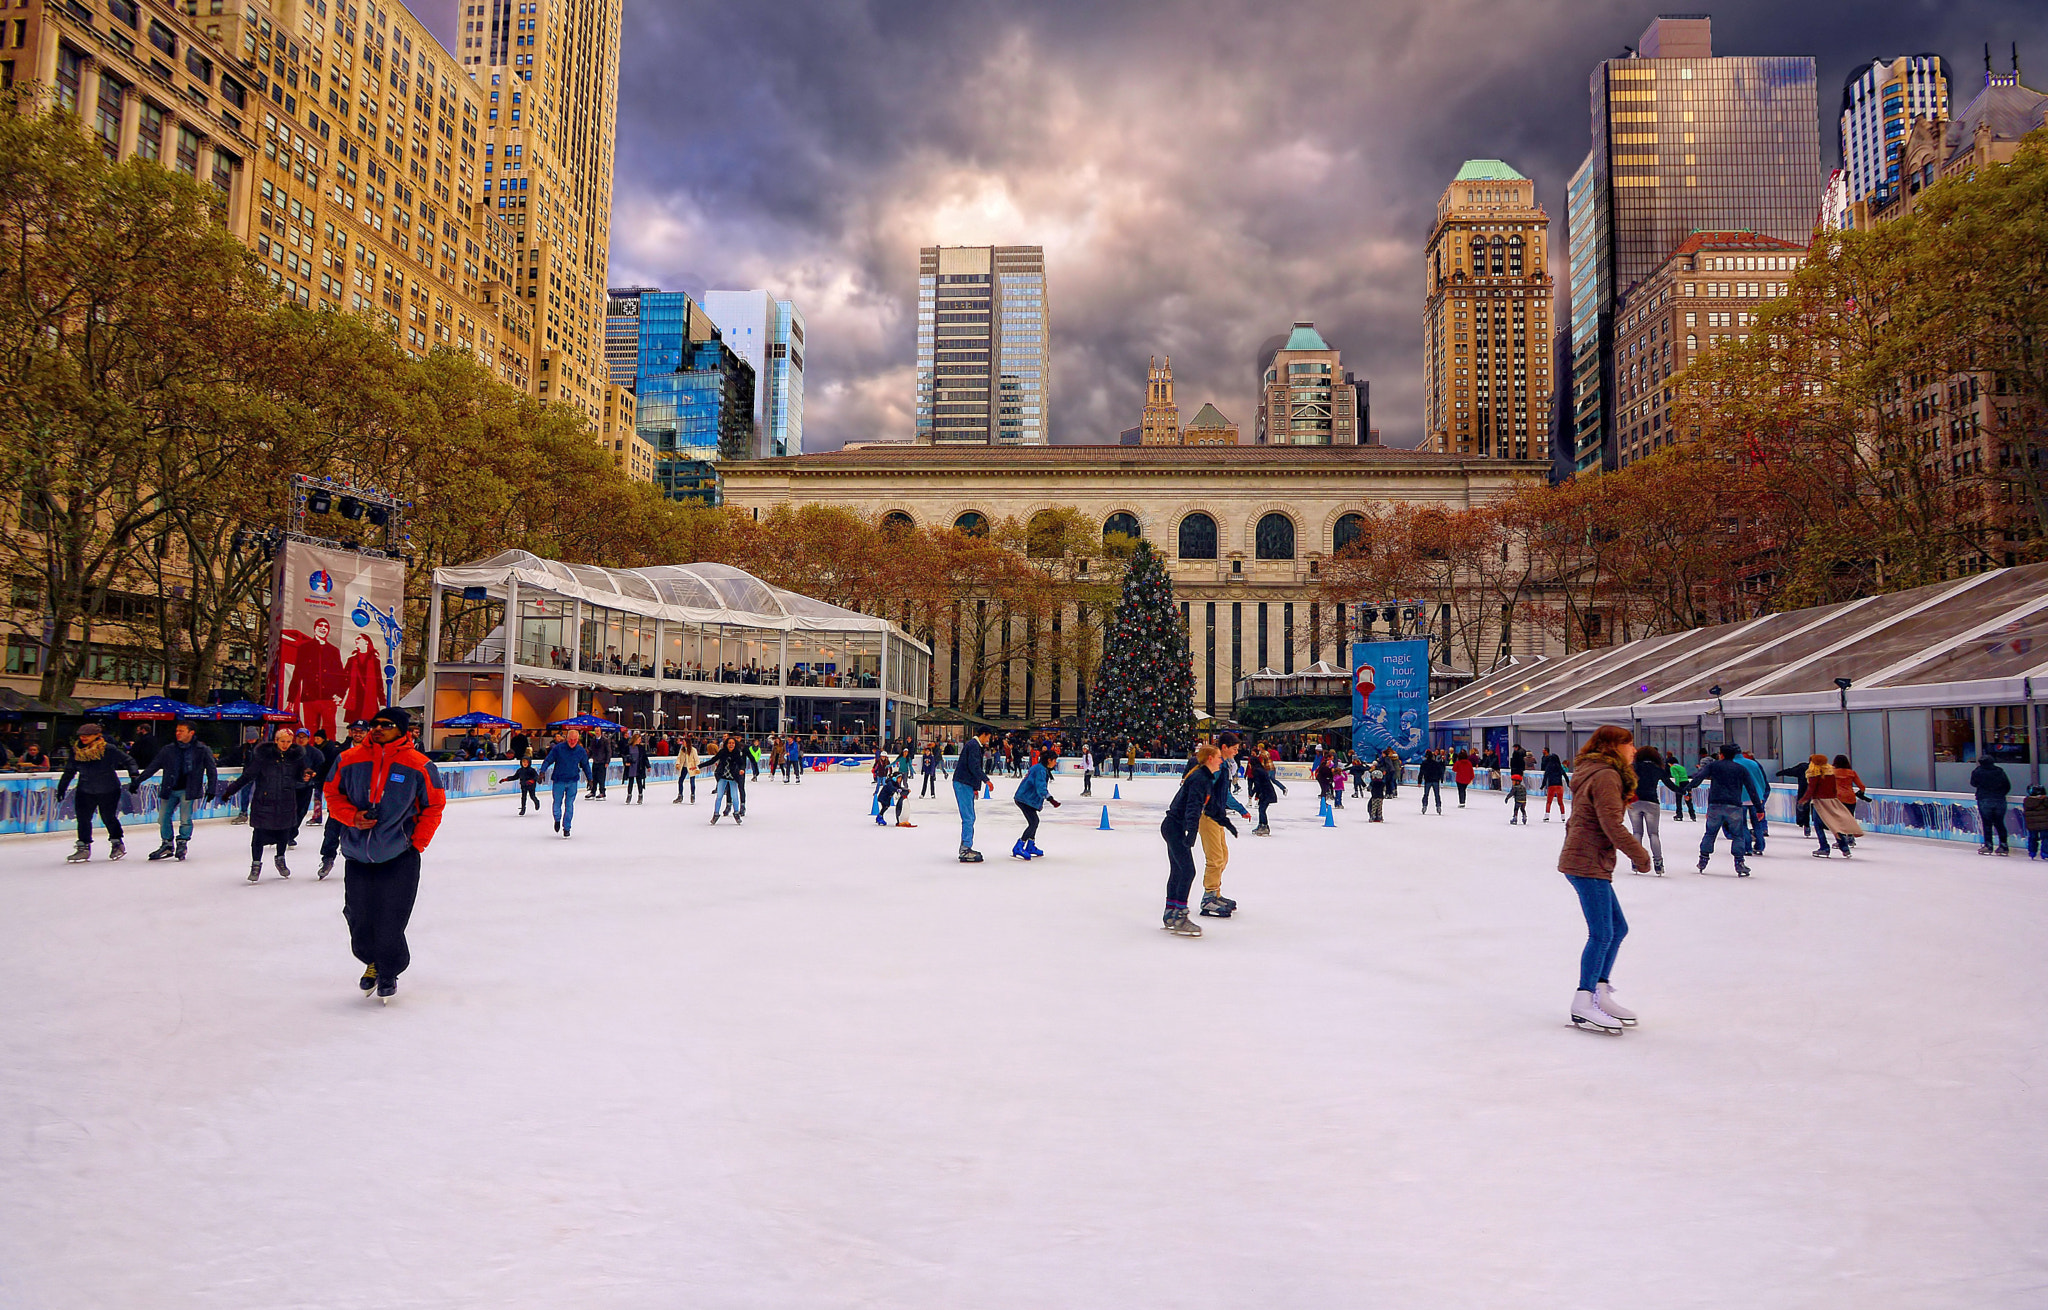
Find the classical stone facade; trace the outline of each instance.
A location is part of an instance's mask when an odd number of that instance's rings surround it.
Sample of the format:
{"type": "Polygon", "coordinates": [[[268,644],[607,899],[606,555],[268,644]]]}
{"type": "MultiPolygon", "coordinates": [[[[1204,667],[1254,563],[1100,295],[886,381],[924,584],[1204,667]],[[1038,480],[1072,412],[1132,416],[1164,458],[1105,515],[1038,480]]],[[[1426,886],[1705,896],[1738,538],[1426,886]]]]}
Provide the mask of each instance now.
{"type": "MultiPolygon", "coordinates": [[[[1168,564],[1188,627],[1198,710],[1228,715],[1236,679],[1267,666],[1286,673],[1324,659],[1342,665],[1349,654],[1328,636],[1339,616],[1322,614],[1321,571],[1348,516],[1388,503],[1463,508],[1499,497],[1522,480],[1545,475],[1544,463],[1351,446],[1101,446],[966,450],[877,446],[857,450],[725,465],[724,502],[745,512],[767,513],[778,505],[835,504],[877,518],[900,514],[921,528],[942,528],[1010,518],[1026,521],[1042,510],[1071,506],[1110,529],[1141,534],[1158,548],[1168,564]]],[[[1037,678],[1025,717],[1052,717],[1075,709],[1077,688],[1071,670],[1056,682],[1037,678]]],[[[950,699],[948,651],[935,651],[935,705],[950,699]]],[[[1018,672],[1009,704],[1023,706],[1024,676],[1018,672]]]]}

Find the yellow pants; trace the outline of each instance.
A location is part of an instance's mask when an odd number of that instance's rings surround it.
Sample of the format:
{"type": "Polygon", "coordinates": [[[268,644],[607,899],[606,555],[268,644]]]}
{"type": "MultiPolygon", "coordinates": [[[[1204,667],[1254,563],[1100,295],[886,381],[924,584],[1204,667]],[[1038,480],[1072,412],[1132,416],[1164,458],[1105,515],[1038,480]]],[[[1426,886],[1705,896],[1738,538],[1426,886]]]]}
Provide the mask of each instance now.
{"type": "Polygon", "coordinates": [[[1220,893],[1223,870],[1228,863],[1229,853],[1226,840],[1227,833],[1221,824],[1204,814],[1199,823],[1199,835],[1205,858],[1204,887],[1208,893],[1220,893]]]}

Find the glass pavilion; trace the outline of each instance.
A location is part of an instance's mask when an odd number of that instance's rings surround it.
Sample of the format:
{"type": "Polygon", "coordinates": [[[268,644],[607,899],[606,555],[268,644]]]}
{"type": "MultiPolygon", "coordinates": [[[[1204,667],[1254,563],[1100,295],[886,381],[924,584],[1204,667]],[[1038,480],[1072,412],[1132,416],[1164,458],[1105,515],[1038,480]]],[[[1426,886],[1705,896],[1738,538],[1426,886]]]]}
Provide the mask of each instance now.
{"type": "Polygon", "coordinates": [[[862,741],[907,735],[928,702],[931,651],[890,622],[772,586],[734,566],[710,563],[614,569],[552,561],[515,549],[475,563],[435,570],[430,598],[427,680],[433,721],[475,710],[499,714],[532,727],[588,710],[637,730],[822,733],[836,750],[847,736],[862,741]]]}
{"type": "Polygon", "coordinates": [[[1431,704],[1432,733],[1439,746],[1555,748],[1565,759],[1603,722],[1632,724],[1638,741],[1691,760],[1723,739],[1740,743],[1772,769],[1812,754],[1848,754],[1867,785],[1902,789],[1968,792],[1968,775],[1981,757],[1997,761],[2022,786],[2041,780],[2041,742],[2048,720],[2048,564],[1986,572],[1907,591],[1880,595],[1505,666],[1431,704]]]}

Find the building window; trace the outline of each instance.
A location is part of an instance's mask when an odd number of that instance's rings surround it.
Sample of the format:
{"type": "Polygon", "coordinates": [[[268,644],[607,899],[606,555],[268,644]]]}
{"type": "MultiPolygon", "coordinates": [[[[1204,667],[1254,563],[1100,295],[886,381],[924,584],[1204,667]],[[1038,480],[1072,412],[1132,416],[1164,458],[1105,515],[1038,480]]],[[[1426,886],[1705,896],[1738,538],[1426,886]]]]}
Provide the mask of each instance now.
{"type": "Polygon", "coordinates": [[[1255,535],[1256,558],[1262,560],[1292,560],[1295,556],[1295,524],[1285,515],[1277,512],[1265,515],[1258,523],[1255,535]]]}
{"type": "Polygon", "coordinates": [[[1187,515],[1181,522],[1178,531],[1178,557],[1184,560],[1215,560],[1218,556],[1217,528],[1214,519],[1205,513],[1198,512],[1187,515]]]}
{"type": "Polygon", "coordinates": [[[1348,547],[1363,540],[1365,532],[1365,522],[1363,514],[1348,513],[1341,516],[1335,526],[1333,533],[1333,553],[1340,554],[1348,547]]]}
{"type": "Polygon", "coordinates": [[[1974,709],[1966,707],[1937,709],[1932,711],[1932,733],[1933,757],[1936,762],[1962,763],[1975,761],[1977,757],[1974,709]]]}
{"type": "Polygon", "coordinates": [[[1137,517],[1129,513],[1120,511],[1112,514],[1104,521],[1103,534],[1105,540],[1115,535],[1120,535],[1135,541],[1142,535],[1137,517]]]}
{"type": "Polygon", "coordinates": [[[953,525],[955,529],[971,537],[985,537],[988,533],[988,523],[984,516],[974,511],[967,511],[958,516],[953,525]]]}
{"type": "Polygon", "coordinates": [[[915,526],[913,518],[904,511],[890,511],[882,517],[881,526],[884,532],[891,535],[912,531],[915,526]]]}

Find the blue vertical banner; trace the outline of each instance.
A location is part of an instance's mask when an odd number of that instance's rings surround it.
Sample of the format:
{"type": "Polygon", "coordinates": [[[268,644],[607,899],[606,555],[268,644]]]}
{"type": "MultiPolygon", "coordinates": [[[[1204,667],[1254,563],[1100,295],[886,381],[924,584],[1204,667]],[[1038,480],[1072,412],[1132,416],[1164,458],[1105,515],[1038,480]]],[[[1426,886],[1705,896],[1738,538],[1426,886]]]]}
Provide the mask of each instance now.
{"type": "Polygon", "coordinates": [[[1426,640],[1353,642],[1353,751],[1362,758],[1374,757],[1391,746],[1404,762],[1419,762],[1428,740],[1429,644],[1426,640]]]}

